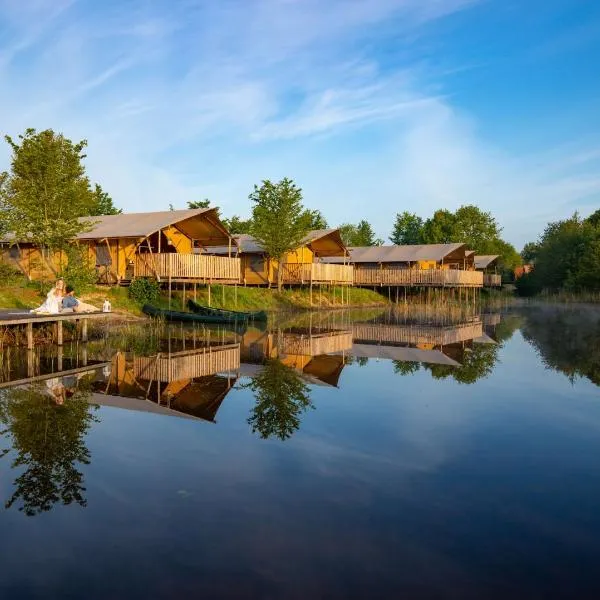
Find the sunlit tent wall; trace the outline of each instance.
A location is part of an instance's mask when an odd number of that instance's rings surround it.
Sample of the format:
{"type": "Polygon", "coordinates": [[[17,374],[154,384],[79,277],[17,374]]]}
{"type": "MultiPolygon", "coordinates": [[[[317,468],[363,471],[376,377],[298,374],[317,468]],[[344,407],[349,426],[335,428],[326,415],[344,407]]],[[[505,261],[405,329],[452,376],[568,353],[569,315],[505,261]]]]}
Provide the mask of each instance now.
{"type": "MultiPolygon", "coordinates": [[[[137,276],[155,277],[159,279],[182,279],[239,281],[239,260],[228,257],[235,243],[218,217],[217,209],[210,208],[142,213],[122,214],[87,218],[92,224],[90,230],[79,234],[72,243],[84,249],[90,265],[96,267],[99,283],[120,283],[128,281],[137,276]],[[223,246],[228,249],[224,257],[217,261],[208,255],[208,249],[212,246],[223,246]]],[[[29,244],[17,243],[9,240],[10,244],[5,244],[3,258],[18,268],[31,279],[56,275],[65,259],[60,253],[49,258],[46,252],[29,244]]]]}
{"type": "Polygon", "coordinates": [[[66,257],[65,253],[60,251],[54,252],[46,248],[40,248],[29,242],[25,241],[20,242],[16,241],[12,235],[6,235],[0,242],[0,261],[14,268],[15,272],[20,272],[30,280],[37,280],[55,277],[66,265],[66,257]]]}
{"type": "MultiPolygon", "coordinates": [[[[299,247],[293,251],[287,253],[281,266],[283,270],[283,283],[288,284],[328,283],[341,284],[351,284],[353,269],[347,264],[347,252],[338,229],[312,230],[304,239],[299,247]],[[326,264],[324,258],[339,257],[339,265],[326,264]]],[[[234,236],[236,255],[241,259],[242,283],[249,285],[272,285],[277,282],[279,265],[276,260],[270,258],[257,240],[249,235],[244,234],[234,236]]],[[[226,247],[211,248],[210,252],[216,255],[224,255],[230,250],[226,247]]]]}
{"type": "Polygon", "coordinates": [[[498,287],[502,285],[502,281],[501,274],[497,273],[499,255],[479,255],[475,257],[475,269],[483,273],[484,283],[484,287],[498,287]]]}
{"type": "MultiPolygon", "coordinates": [[[[349,261],[354,267],[354,284],[362,285],[404,286],[408,285],[439,286],[457,286],[482,287],[483,279],[481,274],[470,270],[473,263],[472,251],[468,250],[465,244],[456,243],[452,244],[404,245],[362,247],[348,247],[349,261]]],[[[326,258],[327,262],[338,263],[340,258],[326,258]]]]}

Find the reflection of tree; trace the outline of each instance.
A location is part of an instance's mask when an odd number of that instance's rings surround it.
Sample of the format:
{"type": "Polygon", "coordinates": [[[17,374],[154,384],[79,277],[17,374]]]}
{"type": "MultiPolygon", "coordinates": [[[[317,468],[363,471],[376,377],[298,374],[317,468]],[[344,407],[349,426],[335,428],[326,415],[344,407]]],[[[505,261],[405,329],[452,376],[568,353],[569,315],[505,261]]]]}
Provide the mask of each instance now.
{"type": "MultiPolygon", "coordinates": [[[[85,491],[83,475],[77,468],[77,464],[90,464],[90,454],[84,442],[86,433],[94,419],[87,397],[88,392],[77,391],[61,405],[40,387],[7,390],[0,398],[0,421],[6,428],[0,433],[9,439],[15,456],[11,467],[23,470],[14,482],[14,494],[6,503],[6,509],[20,502],[19,510],[30,516],[51,510],[56,503],[67,505],[74,502],[86,507],[85,491]]],[[[6,448],[0,456],[7,456],[12,451],[6,448]]]]}
{"type": "Polygon", "coordinates": [[[300,426],[300,415],[309,408],[313,408],[309,395],[309,388],[293,369],[276,360],[268,360],[265,364],[263,369],[247,386],[255,393],[256,403],[248,420],[253,432],[258,432],[263,439],[277,437],[282,440],[287,440],[300,426]]]}
{"type": "Polygon", "coordinates": [[[495,344],[474,344],[473,347],[464,352],[461,365],[456,367],[444,365],[425,365],[435,379],[443,379],[451,377],[459,383],[466,384],[472,384],[479,380],[488,376],[492,373],[498,356],[499,346],[495,344]]]}
{"type": "Polygon", "coordinates": [[[578,377],[585,377],[595,384],[600,386],[600,311],[594,309],[577,311],[547,307],[529,311],[522,329],[523,336],[537,351],[542,361],[547,367],[563,373],[572,380],[578,377]]]}
{"type": "Polygon", "coordinates": [[[399,360],[393,360],[393,366],[395,374],[404,375],[410,375],[415,373],[420,370],[420,364],[417,362],[411,362],[399,360]]]}

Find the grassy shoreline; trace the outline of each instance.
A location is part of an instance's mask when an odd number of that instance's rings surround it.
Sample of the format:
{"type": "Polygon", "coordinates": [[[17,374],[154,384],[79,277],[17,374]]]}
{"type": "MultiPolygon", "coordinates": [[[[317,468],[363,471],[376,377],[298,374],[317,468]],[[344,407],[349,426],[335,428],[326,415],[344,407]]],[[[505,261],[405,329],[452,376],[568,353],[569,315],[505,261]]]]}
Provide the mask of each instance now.
{"type": "MultiPolygon", "coordinates": [[[[323,290],[313,289],[313,304],[311,307],[309,289],[287,289],[280,292],[274,289],[243,287],[223,286],[211,285],[210,306],[234,310],[255,310],[280,311],[304,309],[318,310],[323,309],[375,307],[388,305],[388,300],[383,296],[371,290],[356,288],[344,290],[344,304],[342,304],[342,289],[323,290]]],[[[114,312],[132,316],[142,316],[142,305],[129,297],[128,288],[95,286],[78,295],[83,301],[100,308],[106,298],[110,301],[114,312]]],[[[14,282],[0,286],[0,309],[30,309],[40,305],[46,297],[37,284],[14,282]]],[[[167,292],[162,293],[155,305],[163,309],[170,307],[174,310],[186,310],[182,291],[175,291],[172,295],[170,304],[167,292]]],[[[201,304],[208,305],[208,288],[198,286],[196,300],[201,304]]],[[[184,299],[194,298],[194,293],[188,290],[184,299]]]]}

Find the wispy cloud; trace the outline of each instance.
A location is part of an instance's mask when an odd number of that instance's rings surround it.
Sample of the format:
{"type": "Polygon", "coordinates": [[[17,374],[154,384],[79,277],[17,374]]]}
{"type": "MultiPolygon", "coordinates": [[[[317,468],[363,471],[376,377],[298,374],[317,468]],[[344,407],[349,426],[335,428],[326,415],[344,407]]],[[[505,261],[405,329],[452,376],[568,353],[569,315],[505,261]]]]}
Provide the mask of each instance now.
{"type": "Polygon", "coordinates": [[[478,0],[225,0],[214,2],[179,0],[168,5],[133,1],[90,5],[64,0],[53,4],[49,15],[46,1],[0,3],[0,129],[15,134],[27,127],[53,127],[74,138],[89,139],[89,170],[125,209],[160,208],[198,197],[210,197],[227,212],[247,213],[247,195],[253,183],[265,177],[294,176],[304,188],[308,205],[322,207],[331,222],[368,217],[385,237],[394,212],[408,208],[425,214],[438,207],[474,202],[495,211],[514,240],[523,241],[544,224],[540,221],[600,191],[588,154],[596,150],[578,144],[537,165],[531,156],[515,156],[485,140],[475,119],[455,108],[451,89],[444,88],[448,72],[459,73],[469,65],[458,64],[436,69],[428,59],[428,41],[441,21],[476,4],[478,0]]]}

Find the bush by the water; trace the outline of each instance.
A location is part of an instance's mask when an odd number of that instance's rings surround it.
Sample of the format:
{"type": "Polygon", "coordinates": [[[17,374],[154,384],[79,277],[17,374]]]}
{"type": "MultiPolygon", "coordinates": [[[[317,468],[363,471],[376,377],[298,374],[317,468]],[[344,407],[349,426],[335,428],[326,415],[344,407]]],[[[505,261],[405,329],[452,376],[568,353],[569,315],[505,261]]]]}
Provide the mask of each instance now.
{"type": "Polygon", "coordinates": [[[140,304],[152,304],[157,302],[160,292],[160,288],[158,282],[153,279],[141,277],[132,279],[129,289],[129,296],[140,304]]]}
{"type": "Polygon", "coordinates": [[[65,280],[65,284],[73,287],[77,294],[88,291],[93,287],[97,280],[97,274],[95,268],[90,265],[86,250],[77,246],[69,246],[65,251],[67,258],[67,264],[59,275],[65,280]]]}

